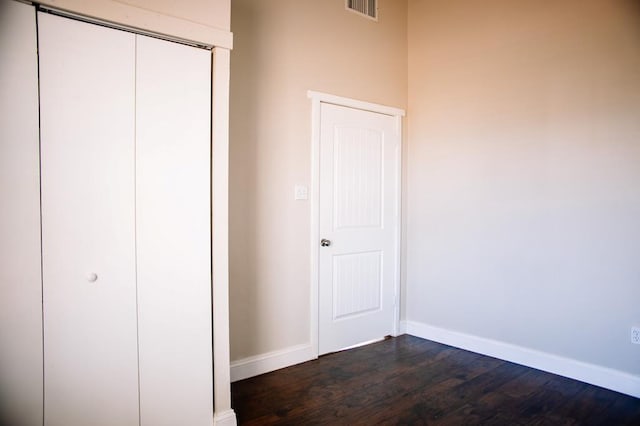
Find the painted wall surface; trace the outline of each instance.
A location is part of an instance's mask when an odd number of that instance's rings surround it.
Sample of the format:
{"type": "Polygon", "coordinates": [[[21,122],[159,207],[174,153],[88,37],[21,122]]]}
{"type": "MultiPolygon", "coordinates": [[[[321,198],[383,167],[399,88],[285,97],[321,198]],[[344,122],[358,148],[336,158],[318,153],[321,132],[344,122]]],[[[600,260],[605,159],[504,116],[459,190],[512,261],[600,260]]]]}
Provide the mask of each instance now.
{"type": "Polygon", "coordinates": [[[230,146],[230,266],[231,358],[236,360],[309,342],[310,290],[310,202],[294,200],[294,184],[310,185],[311,165],[311,102],[306,96],[309,89],[402,108],[406,107],[407,89],[407,3],[403,0],[381,0],[379,4],[379,21],[375,22],[347,11],[343,0],[318,1],[314,0],[234,0],[232,4],[232,28],[235,34],[232,56],[230,146]]]}
{"type": "Polygon", "coordinates": [[[562,356],[640,376],[640,346],[630,344],[630,326],[640,324],[640,43],[640,3],[631,0],[491,1],[409,0],[409,142],[407,164],[407,319],[562,356]]]}

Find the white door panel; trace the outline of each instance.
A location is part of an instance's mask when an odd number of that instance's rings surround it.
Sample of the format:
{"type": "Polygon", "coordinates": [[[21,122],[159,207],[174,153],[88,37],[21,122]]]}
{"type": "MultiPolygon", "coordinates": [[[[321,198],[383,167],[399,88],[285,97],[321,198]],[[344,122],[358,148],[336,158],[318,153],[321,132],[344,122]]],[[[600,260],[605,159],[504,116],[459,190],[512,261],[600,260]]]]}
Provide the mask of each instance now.
{"type": "Polygon", "coordinates": [[[382,251],[370,251],[372,252],[342,254],[333,256],[333,316],[335,320],[345,319],[356,315],[381,310],[382,282],[382,264],[383,258],[382,251]]]}
{"type": "Polygon", "coordinates": [[[11,1],[0,1],[0,233],[0,423],[23,426],[42,425],[42,373],[42,298],[40,252],[40,207],[37,50],[35,10],[33,6],[11,1]]]}
{"type": "Polygon", "coordinates": [[[210,146],[211,52],[137,35],[137,53],[136,88],[137,92],[136,147],[137,258],[140,361],[140,396],[141,424],[150,426],[175,425],[209,425],[213,420],[212,333],[211,327],[210,146]]]}
{"type": "Polygon", "coordinates": [[[134,143],[135,121],[135,35],[47,14],[38,13],[40,66],[42,186],[45,415],[46,425],[138,425],[137,321],[136,316],[134,143]]]}
{"type": "Polygon", "coordinates": [[[320,142],[320,237],[331,241],[331,245],[319,248],[319,353],[323,354],[392,334],[394,326],[397,261],[399,146],[400,138],[395,117],[377,113],[323,103],[321,107],[320,142]]]}
{"type": "Polygon", "coordinates": [[[382,162],[384,143],[384,135],[380,130],[356,127],[336,126],[333,135],[334,147],[334,183],[333,224],[334,230],[344,230],[354,228],[381,228],[383,221],[384,194],[382,184],[384,170],[382,162]]]}

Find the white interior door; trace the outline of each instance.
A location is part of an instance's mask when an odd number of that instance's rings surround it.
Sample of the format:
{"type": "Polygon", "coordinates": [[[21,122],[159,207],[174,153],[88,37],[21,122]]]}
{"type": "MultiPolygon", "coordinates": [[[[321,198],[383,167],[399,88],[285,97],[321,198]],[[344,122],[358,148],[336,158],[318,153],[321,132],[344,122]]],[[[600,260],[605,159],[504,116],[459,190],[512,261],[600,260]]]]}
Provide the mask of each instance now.
{"type": "Polygon", "coordinates": [[[213,385],[212,360],[210,191],[211,51],[137,35],[136,103],[136,213],[140,372],[140,396],[141,424],[150,426],[207,425],[213,421],[213,385]]]}
{"type": "Polygon", "coordinates": [[[319,236],[324,242],[319,249],[319,355],[393,334],[395,322],[395,297],[398,273],[397,256],[398,245],[400,132],[396,117],[322,102],[320,116],[320,151],[319,236]]]}
{"type": "Polygon", "coordinates": [[[139,421],[135,245],[135,35],[47,14],[38,13],[41,105],[42,240],[43,247],[44,363],[45,425],[137,425],[139,421]]]}
{"type": "Polygon", "coordinates": [[[35,7],[13,1],[0,1],[0,265],[0,424],[23,425],[42,425],[42,326],[40,244],[39,143],[38,124],[38,80],[35,7]]]}

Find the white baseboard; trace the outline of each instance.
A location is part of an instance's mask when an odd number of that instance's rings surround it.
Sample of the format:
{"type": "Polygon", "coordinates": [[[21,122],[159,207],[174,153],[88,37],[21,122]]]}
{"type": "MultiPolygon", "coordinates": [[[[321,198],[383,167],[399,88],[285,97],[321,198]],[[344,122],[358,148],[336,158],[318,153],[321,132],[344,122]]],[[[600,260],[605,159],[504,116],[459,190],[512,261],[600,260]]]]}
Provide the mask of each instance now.
{"type": "Polygon", "coordinates": [[[214,413],[213,426],[236,426],[237,424],[236,416],[234,410],[230,409],[231,410],[226,410],[220,413],[214,413]]]}
{"type": "Polygon", "coordinates": [[[400,320],[398,326],[398,335],[407,334],[407,321],[405,320],[400,320]]]}
{"type": "Polygon", "coordinates": [[[231,381],[233,382],[262,374],[290,366],[318,358],[314,352],[311,344],[303,344],[294,346],[280,350],[246,358],[231,362],[231,381]]]}
{"type": "Polygon", "coordinates": [[[402,321],[401,328],[405,330],[407,334],[489,356],[552,373],[640,398],[640,377],[616,370],[518,346],[494,340],[466,334],[411,321],[402,321]]]}

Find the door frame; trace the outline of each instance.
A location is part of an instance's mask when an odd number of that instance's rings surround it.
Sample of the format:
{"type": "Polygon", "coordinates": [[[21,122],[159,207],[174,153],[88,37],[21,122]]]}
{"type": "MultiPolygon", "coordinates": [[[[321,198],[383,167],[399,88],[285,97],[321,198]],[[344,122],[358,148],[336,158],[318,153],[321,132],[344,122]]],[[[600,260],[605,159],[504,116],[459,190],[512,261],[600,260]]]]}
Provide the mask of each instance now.
{"type": "Polygon", "coordinates": [[[312,101],[311,115],[311,154],[310,231],[310,342],[314,358],[318,358],[319,350],[319,269],[320,207],[319,203],[320,189],[320,145],[321,107],[323,103],[388,115],[395,118],[396,127],[399,137],[396,179],[397,203],[396,207],[397,213],[394,225],[396,235],[395,250],[394,295],[394,313],[393,336],[399,335],[400,313],[400,285],[401,257],[402,175],[402,119],[405,115],[405,110],[397,108],[310,90],[306,94],[312,101]]]}

